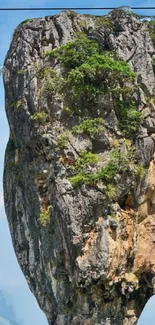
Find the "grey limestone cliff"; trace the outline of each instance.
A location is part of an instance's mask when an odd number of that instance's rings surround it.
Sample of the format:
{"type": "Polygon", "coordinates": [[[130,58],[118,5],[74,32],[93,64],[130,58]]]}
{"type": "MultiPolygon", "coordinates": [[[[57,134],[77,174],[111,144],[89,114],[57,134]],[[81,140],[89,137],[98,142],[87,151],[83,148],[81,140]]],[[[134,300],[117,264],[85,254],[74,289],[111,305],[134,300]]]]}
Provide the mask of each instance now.
{"type": "Polygon", "coordinates": [[[35,19],[24,22],[16,28],[4,65],[3,71],[5,90],[6,112],[10,129],[10,136],[5,155],[4,184],[5,206],[13,243],[18,260],[30,288],[47,317],[49,325],[128,325],[135,324],[148,298],[152,295],[155,272],[155,164],[154,150],[155,132],[155,119],[154,24],[143,21],[129,11],[115,10],[105,17],[77,14],[71,11],[66,11],[54,16],[35,19]]]}

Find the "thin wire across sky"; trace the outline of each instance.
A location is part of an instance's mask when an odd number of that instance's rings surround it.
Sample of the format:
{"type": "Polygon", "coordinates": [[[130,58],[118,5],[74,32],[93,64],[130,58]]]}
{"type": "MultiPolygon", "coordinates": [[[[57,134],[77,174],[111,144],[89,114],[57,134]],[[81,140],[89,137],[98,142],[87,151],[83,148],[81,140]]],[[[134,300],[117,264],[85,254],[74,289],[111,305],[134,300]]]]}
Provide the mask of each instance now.
{"type": "Polygon", "coordinates": [[[132,10],[155,10],[155,7],[131,7],[123,6],[121,7],[80,7],[82,8],[74,7],[40,7],[41,8],[34,7],[26,8],[28,7],[21,8],[23,7],[7,8],[0,8],[0,11],[39,11],[43,10],[42,11],[46,10],[50,11],[67,10],[108,10],[121,9],[128,8],[132,10]]]}

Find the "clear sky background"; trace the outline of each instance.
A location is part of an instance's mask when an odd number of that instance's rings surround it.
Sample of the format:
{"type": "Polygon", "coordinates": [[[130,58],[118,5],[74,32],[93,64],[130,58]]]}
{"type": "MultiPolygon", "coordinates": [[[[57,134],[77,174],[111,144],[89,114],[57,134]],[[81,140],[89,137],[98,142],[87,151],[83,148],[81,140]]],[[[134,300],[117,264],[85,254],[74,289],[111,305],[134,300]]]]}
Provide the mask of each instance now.
{"type": "MultiPolygon", "coordinates": [[[[18,265],[13,249],[3,205],[3,195],[2,180],[3,176],[4,154],[9,132],[5,114],[4,101],[4,92],[2,78],[0,78],[0,289],[3,289],[12,296],[18,320],[22,320],[21,325],[48,325],[45,317],[38,307],[35,299],[28,288],[27,284],[18,265]]],[[[53,6],[58,7],[101,7],[108,6],[115,7],[124,5],[129,6],[155,6],[155,0],[146,1],[138,0],[134,1],[124,0],[127,2],[112,0],[108,2],[104,0],[66,0],[66,2],[62,0],[0,0],[0,7],[49,7],[53,6]]],[[[44,12],[30,11],[26,12],[19,11],[21,12],[0,12],[0,64],[2,67],[12,36],[13,32],[17,25],[22,21],[29,18],[39,17],[47,15],[53,15],[55,12],[42,11],[44,12]]],[[[152,297],[145,308],[143,313],[137,325],[155,325],[155,297],[152,297]]],[[[155,12],[139,11],[138,14],[148,14],[155,15],[155,12]]],[[[89,13],[101,14],[105,14],[106,12],[92,11],[89,13]]]]}

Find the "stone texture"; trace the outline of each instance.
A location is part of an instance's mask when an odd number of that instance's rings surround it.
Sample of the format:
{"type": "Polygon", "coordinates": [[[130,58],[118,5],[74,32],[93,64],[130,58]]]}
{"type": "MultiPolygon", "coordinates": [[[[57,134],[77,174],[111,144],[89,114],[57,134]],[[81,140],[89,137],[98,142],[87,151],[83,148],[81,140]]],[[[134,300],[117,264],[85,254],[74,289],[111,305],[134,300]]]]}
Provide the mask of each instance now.
{"type": "MultiPolygon", "coordinates": [[[[155,81],[150,50],[153,46],[147,28],[147,23],[120,10],[114,10],[109,16],[114,25],[112,30],[102,23],[98,24],[96,18],[90,15],[86,16],[67,11],[61,13],[56,16],[34,19],[17,28],[5,60],[3,72],[5,89],[6,112],[10,128],[10,137],[6,151],[4,177],[5,206],[14,247],[20,265],[30,288],[47,317],[49,325],[135,325],[140,314],[148,298],[153,294],[152,279],[155,275],[155,212],[155,165],[154,154],[155,124],[154,105],[146,103],[145,97],[152,97],[155,81]],[[63,150],[63,164],[60,150],[57,150],[57,138],[77,123],[77,117],[64,117],[64,98],[42,96],[40,102],[38,98],[40,83],[36,70],[51,64],[50,60],[43,55],[45,51],[58,47],[75,38],[77,31],[85,32],[88,37],[96,40],[107,51],[115,50],[118,56],[129,63],[138,76],[137,81],[138,91],[135,95],[138,102],[138,109],[144,113],[144,120],[131,141],[134,148],[137,164],[144,163],[145,175],[140,182],[135,179],[132,163],[128,171],[124,170],[116,178],[116,198],[111,204],[103,194],[104,183],[95,187],[84,184],[75,190],[69,181],[69,164],[74,163],[80,151],[84,149],[99,153],[104,163],[116,138],[121,148],[126,148],[124,136],[118,129],[116,109],[109,95],[99,98],[96,104],[98,116],[103,117],[107,126],[105,134],[92,140],[87,136],[70,134],[68,147],[63,150]],[[40,110],[40,105],[48,111],[48,118],[44,126],[30,117],[40,110]],[[40,222],[40,213],[50,207],[50,220],[45,228],[40,222]]],[[[55,66],[56,71],[61,70],[61,66],[55,66]]]]}

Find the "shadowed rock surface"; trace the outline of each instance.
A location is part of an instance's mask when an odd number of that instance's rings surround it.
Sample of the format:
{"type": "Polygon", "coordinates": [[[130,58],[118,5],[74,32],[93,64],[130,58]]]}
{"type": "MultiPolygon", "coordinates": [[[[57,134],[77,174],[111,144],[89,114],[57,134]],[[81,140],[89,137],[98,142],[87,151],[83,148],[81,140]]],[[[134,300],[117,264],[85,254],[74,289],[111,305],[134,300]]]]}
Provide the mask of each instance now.
{"type": "Polygon", "coordinates": [[[155,139],[154,48],[154,24],[140,21],[138,17],[128,11],[115,10],[105,17],[77,14],[70,11],[63,12],[55,16],[35,19],[26,22],[17,27],[5,61],[3,70],[5,90],[6,112],[10,128],[10,138],[6,150],[4,176],[5,207],[16,255],[29,286],[46,316],[50,325],[135,325],[148,298],[153,294],[153,279],[155,275],[155,167],[154,144],[155,139]],[[69,44],[68,48],[63,44],[69,44]]]}

